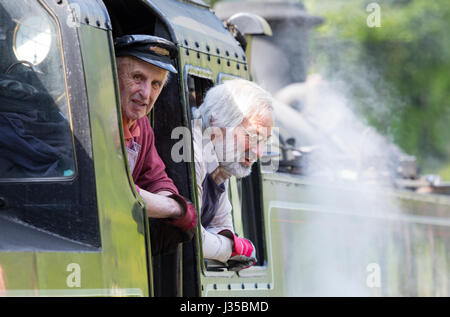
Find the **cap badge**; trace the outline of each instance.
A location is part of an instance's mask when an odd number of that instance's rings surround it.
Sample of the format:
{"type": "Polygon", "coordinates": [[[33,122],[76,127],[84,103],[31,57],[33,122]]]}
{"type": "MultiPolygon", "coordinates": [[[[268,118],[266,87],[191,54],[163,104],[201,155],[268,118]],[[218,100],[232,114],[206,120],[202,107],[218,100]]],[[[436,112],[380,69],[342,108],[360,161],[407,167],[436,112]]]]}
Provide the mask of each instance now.
{"type": "Polygon", "coordinates": [[[166,49],[159,47],[155,46],[151,46],[150,45],[149,50],[154,52],[155,53],[160,55],[167,56],[169,55],[169,51],[166,49]]]}

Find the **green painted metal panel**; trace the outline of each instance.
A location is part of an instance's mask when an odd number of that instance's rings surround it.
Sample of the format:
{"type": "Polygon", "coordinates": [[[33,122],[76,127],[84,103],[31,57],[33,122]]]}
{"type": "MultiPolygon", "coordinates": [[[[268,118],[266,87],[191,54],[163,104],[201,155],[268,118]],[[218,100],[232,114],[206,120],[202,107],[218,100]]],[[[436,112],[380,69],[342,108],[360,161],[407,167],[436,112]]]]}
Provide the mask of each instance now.
{"type": "Polygon", "coordinates": [[[121,289],[136,288],[141,289],[144,295],[148,294],[147,260],[149,261],[146,249],[146,216],[143,206],[139,200],[130,177],[121,135],[118,90],[115,73],[114,58],[112,54],[111,35],[108,31],[82,25],[78,28],[86,78],[86,85],[88,93],[95,173],[96,177],[102,244],[102,271],[105,287],[121,289]]]}
{"type": "Polygon", "coordinates": [[[418,195],[410,192],[390,190],[368,191],[364,188],[348,187],[331,183],[327,184],[310,178],[279,173],[263,174],[266,228],[269,254],[268,265],[272,267],[275,278],[275,292],[283,296],[448,296],[449,289],[448,284],[450,257],[448,251],[450,232],[450,201],[448,197],[437,195],[418,195]],[[380,278],[378,286],[372,278],[377,270],[380,278]]]}
{"type": "MultiPolygon", "coordinates": [[[[32,250],[20,252],[0,252],[0,295],[13,296],[147,296],[152,294],[149,284],[149,259],[147,249],[147,222],[142,203],[138,199],[129,176],[128,166],[124,154],[124,145],[120,135],[120,117],[114,61],[111,45],[111,36],[108,31],[88,26],[81,25],[78,30],[82,53],[89,112],[86,116],[90,120],[98,206],[101,240],[101,248],[72,248],[69,252],[32,250]]],[[[70,91],[73,95],[81,92],[70,91]]]]}

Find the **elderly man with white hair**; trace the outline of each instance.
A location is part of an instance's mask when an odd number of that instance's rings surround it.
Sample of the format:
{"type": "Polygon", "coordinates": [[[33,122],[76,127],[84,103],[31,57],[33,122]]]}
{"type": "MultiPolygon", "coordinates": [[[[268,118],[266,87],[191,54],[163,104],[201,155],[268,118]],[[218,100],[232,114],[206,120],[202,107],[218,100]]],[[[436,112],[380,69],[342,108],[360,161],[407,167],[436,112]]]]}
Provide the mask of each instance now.
{"type": "Polygon", "coordinates": [[[232,206],[228,197],[228,179],[233,175],[239,178],[247,177],[251,172],[251,166],[262,154],[264,146],[270,136],[274,121],[272,113],[273,109],[271,95],[253,82],[241,79],[227,81],[210,89],[207,93],[201,107],[193,109],[194,124],[194,151],[197,186],[201,212],[203,252],[205,258],[218,261],[228,265],[230,270],[238,270],[252,266],[256,261],[256,254],[255,249],[251,241],[235,236],[232,218],[232,206]]]}

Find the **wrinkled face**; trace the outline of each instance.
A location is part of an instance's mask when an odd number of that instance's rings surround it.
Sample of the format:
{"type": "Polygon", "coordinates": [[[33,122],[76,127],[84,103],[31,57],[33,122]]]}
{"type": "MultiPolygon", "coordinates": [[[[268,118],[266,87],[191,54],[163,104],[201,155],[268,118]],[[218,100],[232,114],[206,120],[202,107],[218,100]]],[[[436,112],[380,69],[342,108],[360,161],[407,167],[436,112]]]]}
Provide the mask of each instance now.
{"type": "MultiPolygon", "coordinates": [[[[234,146],[232,147],[231,160],[230,159],[230,147],[224,150],[225,158],[218,155],[220,163],[228,172],[237,177],[240,178],[247,176],[251,173],[251,166],[262,156],[264,147],[268,139],[270,138],[273,125],[274,124],[272,116],[268,114],[264,116],[252,116],[247,118],[238,126],[233,131],[233,136],[232,137],[234,146]]],[[[223,140],[227,140],[226,136],[223,140]]]]}
{"type": "Polygon", "coordinates": [[[122,115],[126,120],[129,127],[137,120],[145,116],[149,113],[158,97],[167,79],[168,71],[135,58],[129,57],[120,57],[117,59],[118,69],[118,74],[122,115]]]}

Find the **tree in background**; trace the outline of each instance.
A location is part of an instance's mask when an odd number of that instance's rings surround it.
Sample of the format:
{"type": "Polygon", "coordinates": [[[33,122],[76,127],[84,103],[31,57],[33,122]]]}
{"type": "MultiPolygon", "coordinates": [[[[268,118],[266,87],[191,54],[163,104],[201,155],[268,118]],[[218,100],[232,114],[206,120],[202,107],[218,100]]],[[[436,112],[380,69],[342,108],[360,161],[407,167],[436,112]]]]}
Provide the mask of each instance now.
{"type": "Polygon", "coordinates": [[[325,17],[326,21],[317,31],[317,37],[313,40],[311,53],[312,59],[312,67],[316,69],[326,69],[329,76],[340,79],[351,86],[351,93],[358,102],[358,109],[377,130],[388,136],[408,153],[416,156],[423,172],[437,172],[445,179],[450,180],[450,59],[450,38],[447,33],[450,29],[450,6],[447,0],[390,0],[378,1],[356,0],[305,0],[304,3],[310,12],[325,17]],[[370,20],[370,15],[375,13],[375,8],[379,9],[380,16],[379,25],[375,27],[370,20]]]}
{"type": "MultiPolygon", "coordinates": [[[[423,173],[439,173],[445,180],[450,180],[450,38],[450,6],[447,0],[381,0],[377,1],[363,0],[303,0],[309,13],[324,17],[326,22],[316,30],[311,38],[311,72],[321,72],[329,79],[343,83],[342,88],[355,102],[356,107],[355,111],[364,116],[370,125],[374,126],[380,133],[387,136],[409,154],[416,156],[423,173]],[[379,21],[371,19],[371,15],[379,8],[379,21]]],[[[220,0],[206,1],[212,6],[220,0]]]]}
{"type": "Polygon", "coordinates": [[[214,7],[214,5],[218,2],[222,0],[204,0],[204,2],[208,4],[212,7],[214,7]]]}

